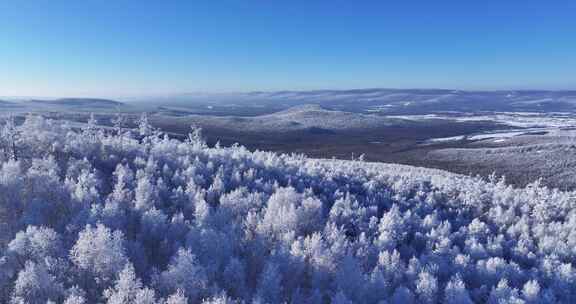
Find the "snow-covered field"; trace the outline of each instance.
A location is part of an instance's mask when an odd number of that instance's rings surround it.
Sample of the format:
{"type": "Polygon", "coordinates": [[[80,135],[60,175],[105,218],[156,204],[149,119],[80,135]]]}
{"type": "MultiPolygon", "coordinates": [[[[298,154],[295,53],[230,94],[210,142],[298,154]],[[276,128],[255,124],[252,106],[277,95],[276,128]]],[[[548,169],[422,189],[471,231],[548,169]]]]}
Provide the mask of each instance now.
{"type": "Polygon", "coordinates": [[[492,142],[502,142],[506,139],[512,137],[525,135],[530,136],[535,133],[540,134],[546,134],[553,131],[552,129],[544,128],[531,128],[527,129],[523,129],[522,131],[509,131],[509,130],[485,132],[483,133],[476,133],[468,135],[455,136],[451,137],[433,138],[427,141],[430,143],[447,142],[454,141],[469,140],[473,141],[489,139],[496,139],[492,142]]]}
{"type": "Polygon", "coordinates": [[[447,120],[463,122],[478,121],[484,121],[497,123],[503,126],[511,127],[514,129],[493,130],[489,132],[476,133],[460,136],[437,138],[432,138],[427,142],[434,143],[467,140],[475,141],[479,140],[494,139],[494,142],[503,142],[508,138],[522,136],[542,135],[557,136],[562,135],[567,136],[576,135],[572,130],[576,128],[576,114],[566,113],[503,113],[483,114],[459,113],[458,114],[442,115],[437,114],[388,116],[388,117],[416,121],[441,120],[447,120]]]}
{"type": "Polygon", "coordinates": [[[434,120],[451,120],[464,122],[467,121],[486,121],[497,122],[509,126],[521,128],[541,128],[545,127],[554,128],[559,128],[576,127],[576,114],[570,113],[537,113],[515,112],[485,113],[483,114],[460,112],[455,113],[443,114],[409,115],[394,115],[386,117],[417,121],[434,120]]]}

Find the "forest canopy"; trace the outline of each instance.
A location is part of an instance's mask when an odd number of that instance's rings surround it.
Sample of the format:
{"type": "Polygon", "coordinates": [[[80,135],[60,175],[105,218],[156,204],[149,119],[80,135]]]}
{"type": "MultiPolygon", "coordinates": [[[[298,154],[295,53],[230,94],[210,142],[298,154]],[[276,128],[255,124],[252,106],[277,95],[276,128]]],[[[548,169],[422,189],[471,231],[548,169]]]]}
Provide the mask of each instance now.
{"type": "Polygon", "coordinates": [[[123,127],[127,120],[119,116],[112,127],[102,128],[94,118],[84,125],[70,125],[29,114],[21,125],[8,118],[1,125],[0,144],[0,303],[168,303],[404,303],[576,303],[576,201],[574,193],[549,189],[536,182],[521,190],[510,186],[503,179],[491,178],[486,180],[429,169],[353,161],[307,159],[303,156],[248,150],[240,145],[207,147],[198,129],[193,129],[186,140],[174,139],[153,128],[143,114],[135,131],[123,127]]]}

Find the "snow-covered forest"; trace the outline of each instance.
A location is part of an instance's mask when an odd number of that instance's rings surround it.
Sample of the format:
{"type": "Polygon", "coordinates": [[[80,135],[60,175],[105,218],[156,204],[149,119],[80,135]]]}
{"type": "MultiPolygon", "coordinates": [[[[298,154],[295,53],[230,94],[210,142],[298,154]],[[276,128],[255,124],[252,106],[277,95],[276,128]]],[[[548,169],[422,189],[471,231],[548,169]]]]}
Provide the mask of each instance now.
{"type": "Polygon", "coordinates": [[[512,188],[502,179],[484,180],[428,169],[352,161],[308,159],[300,155],[280,155],[268,152],[251,152],[241,146],[207,147],[198,129],[193,129],[186,141],[172,139],[151,127],[144,114],[136,131],[123,128],[126,122],[121,116],[114,120],[114,128],[100,128],[94,119],[84,126],[70,126],[30,114],[21,125],[8,118],[2,125],[0,141],[0,303],[166,303],[402,303],[576,303],[576,198],[573,193],[547,189],[536,182],[523,189],[512,188]]]}

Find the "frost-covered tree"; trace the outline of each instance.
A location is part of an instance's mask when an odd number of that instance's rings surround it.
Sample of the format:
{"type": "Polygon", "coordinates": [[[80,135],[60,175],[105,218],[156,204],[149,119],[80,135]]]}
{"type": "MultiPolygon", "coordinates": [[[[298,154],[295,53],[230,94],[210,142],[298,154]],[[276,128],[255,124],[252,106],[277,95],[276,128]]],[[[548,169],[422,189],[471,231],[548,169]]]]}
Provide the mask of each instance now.
{"type": "Polygon", "coordinates": [[[205,294],[208,287],[208,284],[204,268],[203,266],[198,264],[196,256],[192,254],[190,249],[180,248],[168,266],[168,268],[160,274],[155,280],[155,284],[164,294],[168,294],[176,292],[179,290],[183,291],[185,296],[191,301],[195,301],[205,294]]]}
{"type": "Polygon", "coordinates": [[[461,278],[457,274],[449,281],[445,288],[444,293],[444,302],[448,304],[472,304],[473,302],[465,285],[461,278]]]}
{"type": "Polygon", "coordinates": [[[39,303],[43,304],[50,300],[57,301],[62,295],[62,286],[56,282],[55,278],[51,275],[43,264],[30,261],[28,261],[23,269],[19,272],[15,281],[14,286],[11,303],[30,303],[32,304],[39,303]]]}
{"type": "Polygon", "coordinates": [[[392,295],[390,301],[391,304],[411,304],[416,303],[415,297],[411,291],[407,288],[403,286],[401,286],[397,288],[396,289],[392,295]]]}
{"type": "Polygon", "coordinates": [[[572,303],[576,301],[576,232],[575,193],[546,188],[537,182],[521,189],[506,185],[505,180],[472,178],[440,171],[397,165],[334,160],[316,160],[300,156],[248,150],[238,145],[208,147],[196,130],[183,142],[155,131],[146,115],[139,120],[137,132],[127,132],[128,124],[116,125],[116,131],[103,128],[94,121],[79,129],[35,115],[28,115],[22,125],[0,123],[10,131],[0,132],[3,152],[15,132],[18,158],[0,152],[0,303],[234,303],[519,303],[572,303]]]}
{"type": "Polygon", "coordinates": [[[223,272],[223,287],[226,289],[227,293],[236,298],[241,299],[245,298],[248,291],[246,284],[246,271],[245,266],[242,261],[237,258],[232,257],[226,266],[223,272]]]}
{"type": "Polygon", "coordinates": [[[70,251],[70,259],[81,272],[83,277],[90,276],[94,281],[96,286],[90,286],[88,282],[85,288],[93,288],[110,283],[117,273],[121,271],[125,267],[128,262],[124,245],[125,241],[124,234],[120,231],[112,231],[101,223],[94,227],[88,224],[84,230],[79,233],[78,239],[70,251]]]}
{"type": "Polygon", "coordinates": [[[155,292],[148,288],[144,287],[140,280],[135,273],[134,267],[129,262],[119,274],[117,279],[113,287],[106,290],[104,294],[107,304],[152,304],[157,302],[155,292]]]}
{"type": "Polygon", "coordinates": [[[266,303],[276,303],[280,302],[282,293],[282,279],[277,265],[273,263],[268,263],[265,267],[259,278],[258,282],[257,291],[257,297],[266,303]]]}
{"type": "Polygon", "coordinates": [[[8,254],[11,255],[19,261],[19,263],[23,264],[27,261],[43,262],[46,257],[59,257],[63,252],[63,244],[57,232],[50,228],[44,227],[28,226],[25,231],[18,232],[15,237],[8,245],[8,254]]]}
{"type": "Polygon", "coordinates": [[[5,159],[12,159],[17,161],[19,152],[18,151],[18,136],[19,136],[15,121],[12,115],[5,120],[5,124],[1,127],[0,132],[0,146],[3,150],[5,159]]]}
{"type": "Polygon", "coordinates": [[[418,296],[418,301],[421,303],[436,303],[437,301],[438,289],[438,285],[437,278],[432,274],[426,271],[424,271],[419,273],[418,278],[416,282],[416,292],[418,296]]]}
{"type": "Polygon", "coordinates": [[[184,294],[184,292],[180,289],[179,288],[176,292],[171,295],[165,300],[164,304],[188,304],[188,299],[184,294]]]}

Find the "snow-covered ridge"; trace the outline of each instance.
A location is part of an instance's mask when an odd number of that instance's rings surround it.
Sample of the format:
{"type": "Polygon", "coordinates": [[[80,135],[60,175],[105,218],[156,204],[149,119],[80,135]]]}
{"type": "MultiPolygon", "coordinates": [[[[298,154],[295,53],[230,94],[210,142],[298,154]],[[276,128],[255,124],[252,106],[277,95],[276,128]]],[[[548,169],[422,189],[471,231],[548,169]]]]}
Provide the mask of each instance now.
{"type": "Polygon", "coordinates": [[[536,183],[518,190],[495,178],[485,180],[429,169],[355,161],[317,160],[297,155],[282,155],[261,151],[251,152],[240,146],[208,148],[196,129],[185,142],[172,139],[152,129],[146,116],[140,118],[138,131],[122,129],[122,119],[115,120],[115,128],[102,130],[92,121],[78,131],[37,116],[29,116],[21,127],[8,120],[0,130],[0,224],[4,243],[0,243],[0,303],[8,303],[230,303],[550,303],[573,303],[576,299],[576,232],[576,193],[548,189],[536,183]]]}
{"type": "Polygon", "coordinates": [[[543,112],[576,111],[576,91],[539,91],[535,90],[517,91],[470,91],[435,89],[376,89],[334,90],[288,91],[217,94],[186,94],[150,100],[163,105],[169,104],[182,106],[203,104],[218,105],[232,104],[259,106],[279,106],[283,108],[312,103],[353,112],[377,112],[393,114],[426,114],[441,111],[455,111],[466,112],[493,111],[512,112],[516,111],[543,112]]]}
{"type": "Polygon", "coordinates": [[[188,115],[184,117],[173,118],[176,120],[183,123],[184,121],[193,123],[199,126],[207,128],[219,128],[258,132],[265,132],[272,131],[276,132],[311,129],[314,128],[328,130],[366,129],[379,127],[389,125],[395,120],[376,115],[354,113],[341,111],[328,110],[318,105],[304,105],[292,107],[286,110],[270,114],[252,117],[248,117],[196,115],[188,115]]]}
{"type": "Polygon", "coordinates": [[[62,99],[46,100],[40,100],[34,99],[27,102],[35,103],[60,106],[77,107],[105,108],[123,107],[125,104],[121,102],[113,100],[106,99],[90,98],[60,98],[62,99]]]}

